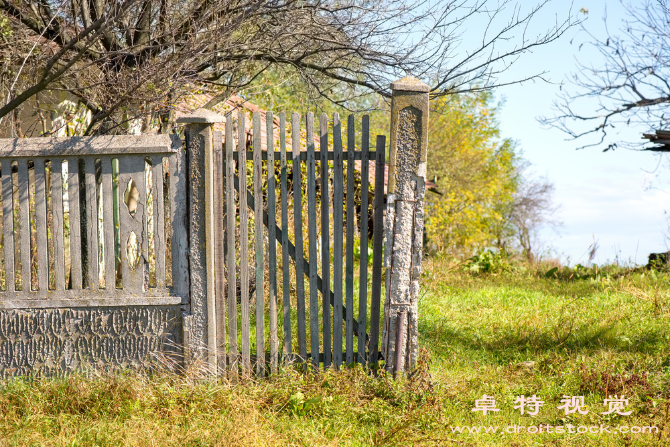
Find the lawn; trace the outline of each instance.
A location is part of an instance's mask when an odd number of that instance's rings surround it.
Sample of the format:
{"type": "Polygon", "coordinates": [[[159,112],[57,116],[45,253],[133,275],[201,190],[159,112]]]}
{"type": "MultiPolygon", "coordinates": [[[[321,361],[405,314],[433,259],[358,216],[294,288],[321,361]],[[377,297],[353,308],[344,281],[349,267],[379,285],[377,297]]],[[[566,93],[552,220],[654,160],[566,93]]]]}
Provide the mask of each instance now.
{"type": "Polygon", "coordinates": [[[269,379],[232,385],[224,381],[192,379],[161,374],[142,378],[131,373],[90,379],[82,377],[38,381],[12,380],[0,385],[0,445],[117,445],[140,446],[163,445],[552,445],[668,445],[670,396],[670,319],[669,274],[619,268],[558,270],[545,276],[547,268],[512,268],[494,273],[470,274],[444,260],[425,260],[420,307],[421,364],[410,378],[396,381],[386,376],[374,377],[358,366],[335,373],[305,374],[289,369],[269,379]],[[543,402],[534,416],[514,408],[518,396],[533,397],[543,402]],[[561,410],[563,396],[584,396],[584,414],[561,410]],[[629,400],[620,411],[631,415],[605,414],[604,400],[615,395],[629,400]],[[471,411],[484,394],[495,399],[496,412],[471,411]],[[656,427],[653,433],[615,433],[620,426],[632,428],[656,427]],[[497,427],[497,433],[468,433],[467,427],[497,427]],[[597,426],[613,433],[568,433],[597,426]],[[527,433],[539,427],[543,433],[527,433]],[[560,425],[565,433],[554,433],[560,425]]]}

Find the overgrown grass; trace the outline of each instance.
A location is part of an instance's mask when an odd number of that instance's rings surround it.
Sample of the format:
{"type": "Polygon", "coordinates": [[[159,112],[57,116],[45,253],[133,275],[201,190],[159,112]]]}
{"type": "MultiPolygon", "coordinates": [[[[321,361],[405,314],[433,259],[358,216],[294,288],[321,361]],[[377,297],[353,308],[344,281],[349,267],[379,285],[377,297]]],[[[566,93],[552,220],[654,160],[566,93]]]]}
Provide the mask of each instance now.
{"type": "Polygon", "coordinates": [[[549,267],[492,269],[500,273],[468,273],[444,260],[425,261],[420,307],[421,365],[410,379],[395,381],[385,376],[375,378],[359,367],[315,375],[289,370],[269,379],[232,385],[224,381],[196,380],[166,374],[140,377],[131,374],[89,379],[79,376],[66,379],[5,381],[0,387],[0,445],[404,445],[668,445],[670,397],[670,294],[668,273],[610,267],[582,272],[578,275],[546,275],[549,267]],[[587,426],[657,426],[659,434],[504,433],[505,427],[516,426],[562,425],[587,426]],[[603,400],[613,394],[628,397],[631,416],[604,415],[603,400]],[[515,407],[515,397],[537,395],[544,403],[537,416],[521,415],[515,407]],[[566,414],[557,408],[563,396],[584,396],[588,414],[566,414]],[[499,413],[486,415],[471,410],[484,393],[495,398],[499,413]],[[500,426],[497,434],[453,433],[452,426],[500,426]]]}

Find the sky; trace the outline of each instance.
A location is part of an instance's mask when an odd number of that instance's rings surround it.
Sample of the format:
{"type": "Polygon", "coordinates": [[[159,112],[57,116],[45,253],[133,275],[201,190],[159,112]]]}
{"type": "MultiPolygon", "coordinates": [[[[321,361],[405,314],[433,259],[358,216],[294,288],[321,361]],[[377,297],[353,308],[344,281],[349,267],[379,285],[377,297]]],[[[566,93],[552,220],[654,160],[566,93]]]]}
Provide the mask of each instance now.
{"type": "MultiPolygon", "coordinates": [[[[564,224],[556,232],[545,228],[541,233],[544,256],[556,258],[571,265],[587,263],[589,246],[596,240],[599,247],[593,262],[600,264],[617,260],[624,263],[645,264],[649,253],[668,251],[664,234],[668,226],[664,210],[670,211],[670,182],[662,182],[670,174],[667,167],[657,167],[660,159],[652,153],[619,149],[604,153],[598,148],[576,149],[585,142],[566,141],[567,135],[555,129],[544,128],[536,121],[539,116],[552,115],[551,105],[557,98],[560,83],[566,80],[567,75],[577,70],[577,58],[584,63],[595,56],[585,47],[578,51],[579,43],[589,38],[576,26],[557,41],[537,49],[521,58],[510,70],[510,74],[518,76],[541,69],[547,72],[546,76],[553,84],[538,81],[500,88],[495,93],[497,100],[504,100],[499,117],[502,137],[515,139],[525,158],[532,163],[532,172],[537,176],[546,176],[555,186],[555,202],[561,206],[555,217],[564,224]]],[[[573,15],[585,19],[584,26],[592,33],[603,35],[605,31],[602,18],[607,7],[608,27],[612,33],[620,26],[624,11],[618,0],[600,1],[581,0],[573,4],[573,15]],[[581,7],[589,10],[587,15],[579,13],[581,7]]],[[[633,141],[639,139],[646,129],[634,128],[621,133],[621,137],[633,141]]],[[[553,12],[568,11],[569,2],[554,2],[553,12]]],[[[553,16],[545,14],[544,23],[549,23],[553,16]]]]}

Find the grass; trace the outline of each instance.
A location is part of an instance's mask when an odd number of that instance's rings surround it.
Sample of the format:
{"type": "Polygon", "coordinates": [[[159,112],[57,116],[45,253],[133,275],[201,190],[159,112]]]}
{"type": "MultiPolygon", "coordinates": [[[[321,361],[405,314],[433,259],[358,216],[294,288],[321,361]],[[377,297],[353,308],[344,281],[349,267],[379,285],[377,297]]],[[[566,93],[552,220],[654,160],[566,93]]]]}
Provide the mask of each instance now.
{"type": "Polygon", "coordinates": [[[565,269],[548,276],[533,269],[511,268],[501,272],[473,275],[440,260],[425,261],[420,305],[421,363],[411,378],[395,381],[386,376],[372,377],[358,366],[337,373],[305,374],[289,369],[269,379],[232,385],[223,380],[199,380],[162,374],[139,376],[129,373],[90,379],[78,375],[65,379],[5,381],[0,387],[0,445],[194,445],[510,445],[521,446],[548,445],[610,446],[667,445],[670,429],[667,425],[670,406],[670,276],[666,273],[618,268],[580,269],[578,276],[565,269]],[[659,434],[499,433],[508,426],[560,426],[657,426],[659,434]],[[614,394],[628,397],[631,416],[602,415],[604,398],[614,394]],[[522,415],[514,408],[516,397],[536,395],[545,402],[537,416],[522,415]],[[584,396],[588,414],[565,414],[558,407],[562,396],[584,396]],[[471,410],[484,393],[495,398],[499,413],[484,416],[471,410]],[[452,426],[501,426],[497,434],[452,433],[452,426]]]}

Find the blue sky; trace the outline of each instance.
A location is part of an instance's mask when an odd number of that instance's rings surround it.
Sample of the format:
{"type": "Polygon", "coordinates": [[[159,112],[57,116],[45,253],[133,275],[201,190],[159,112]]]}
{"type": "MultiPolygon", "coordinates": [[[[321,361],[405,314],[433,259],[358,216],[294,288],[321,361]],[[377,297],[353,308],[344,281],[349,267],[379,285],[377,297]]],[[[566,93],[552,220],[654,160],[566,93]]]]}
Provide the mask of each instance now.
{"type": "MultiPolygon", "coordinates": [[[[664,232],[667,226],[664,209],[670,210],[670,189],[663,178],[669,176],[667,165],[658,167],[659,159],[657,155],[621,149],[604,153],[598,148],[575,150],[585,142],[566,141],[567,135],[555,129],[542,128],[536,119],[539,115],[552,115],[551,107],[559,90],[559,85],[577,67],[576,59],[587,63],[590,58],[597,63],[594,53],[589,51],[586,45],[578,52],[579,44],[589,38],[575,26],[557,41],[522,57],[511,69],[511,75],[519,76],[539,69],[547,71],[547,76],[555,85],[539,81],[501,88],[496,91],[496,97],[505,101],[500,114],[502,136],[516,140],[526,159],[533,163],[532,171],[535,175],[548,177],[555,185],[555,200],[561,207],[556,217],[563,222],[559,234],[546,230],[541,233],[546,248],[551,248],[554,255],[573,264],[587,261],[586,251],[595,238],[600,246],[594,262],[601,263],[617,259],[644,264],[649,253],[667,250],[664,232]]],[[[573,15],[585,17],[577,12],[582,8],[588,9],[584,26],[591,32],[599,36],[604,35],[603,15],[607,7],[608,25],[611,32],[619,28],[624,12],[619,0],[579,1],[573,5],[573,15]]],[[[553,19],[550,12],[566,13],[570,3],[557,1],[542,18],[547,23],[553,19]]],[[[620,134],[622,139],[637,140],[646,129],[630,128],[620,134]]]]}

